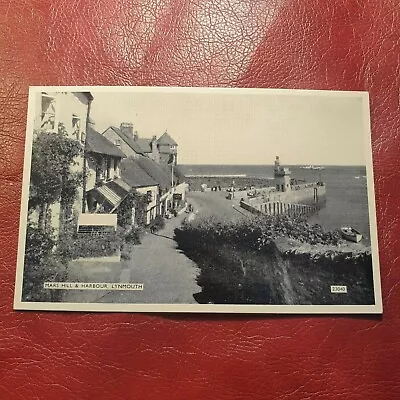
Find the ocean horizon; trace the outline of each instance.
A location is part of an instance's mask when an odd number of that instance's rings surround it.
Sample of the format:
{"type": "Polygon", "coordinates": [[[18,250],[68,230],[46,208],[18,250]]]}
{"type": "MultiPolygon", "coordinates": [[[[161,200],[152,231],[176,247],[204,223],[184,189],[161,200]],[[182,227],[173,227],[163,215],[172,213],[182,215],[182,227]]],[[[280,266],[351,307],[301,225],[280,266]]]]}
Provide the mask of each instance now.
{"type": "MultiPolygon", "coordinates": [[[[283,165],[290,169],[292,178],[309,182],[321,181],[325,182],[327,191],[326,198],[326,205],[320,210],[309,218],[309,223],[322,225],[327,230],[334,230],[346,225],[350,225],[360,231],[364,237],[364,241],[370,242],[370,228],[366,170],[366,166],[337,166],[320,164],[324,169],[303,169],[304,165],[283,165]]],[[[274,165],[196,165],[184,164],[179,166],[184,174],[207,178],[207,176],[243,176],[248,178],[273,179],[274,173],[274,165]]]]}

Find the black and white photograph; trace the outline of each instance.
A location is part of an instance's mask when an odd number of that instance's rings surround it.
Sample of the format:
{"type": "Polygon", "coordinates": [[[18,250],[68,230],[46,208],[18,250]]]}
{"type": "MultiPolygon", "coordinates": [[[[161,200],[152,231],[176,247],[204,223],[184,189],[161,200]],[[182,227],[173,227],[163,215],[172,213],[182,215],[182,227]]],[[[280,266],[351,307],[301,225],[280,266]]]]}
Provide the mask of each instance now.
{"type": "Polygon", "coordinates": [[[291,313],[324,314],[382,313],[368,92],[355,92],[260,89],[147,87],[31,87],[29,93],[14,309],[22,310],[149,312],[291,313]]]}

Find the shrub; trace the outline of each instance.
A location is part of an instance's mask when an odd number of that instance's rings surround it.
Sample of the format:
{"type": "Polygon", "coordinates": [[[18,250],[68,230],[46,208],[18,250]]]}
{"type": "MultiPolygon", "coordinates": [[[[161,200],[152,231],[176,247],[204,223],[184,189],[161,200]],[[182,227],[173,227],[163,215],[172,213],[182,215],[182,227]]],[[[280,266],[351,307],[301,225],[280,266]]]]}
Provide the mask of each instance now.
{"type": "Polygon", "coordinates": [[[101,233],[95,233],[91,234],[85,233],[75,233],[71,238],[65,238],[59,248],[58,253],[66,260],[76,259],[82,257],[99,257],[115,255],[119,250],[121,245],[121,240],[117,233],[113,232],[103,232],[101,233]]]}
{"type": "Polygon", "coordinates": [[[213,219],[199,219],[191,223],[185,223],[175,230],[175,238],[180,249],[197,264],[200,270],[197,280],[198,285],[202,287],[202,295],[206,302],[238,304],[335,304],[339,301],[345,301],[349,304],[370,304],[373,299],[372,266],[370,254],[363,254],[357,257],[339,253],[333,260],[329,252],[326,257],[314,259],[308,254],[299,254],[282,255],[274,243],[276,238],[287,237],[309,244],[336,244],[340,239],[340,232],[325,232],[320,225],[308,225],[304,219],[282,216],[278,217],[259,218],[255,217],[235,223],[231,221],[220,221],[213,219]],[[352,287],[361,286],[363,289],[343,300],[328,294],[330,282],[338,282],[352,287]]]}
{"type": "Polygon", "coordinates": [[[146,207],[147,205],[146,200],[146,196],[137,192],[134,188],[126,197],[122,202],[118,208],[117,214],[118,226],[123,227],[132,226],[132,209],[135,208],[135,222],[137,225],[144,226],[146,221],[146,207]]]}
{"type": "Polygon", "coordinates": [[[49,281],[60,281],[65,279],[66,271],[66,265],[57,255],[52,252],[55,242],[52,230],[45,231],[28,223],[26,234],[24,268],[22,298],[23,301],[61,301],[61,292],[54,290],[43,289],[43,283],[49,281]]]}
{"type": "Polygon", "coordinates": [[[150,224],[150,229],[155,232],[160,230],[164,228],[165,226],[165,220],[161,215],[157,215],[154,219],[150,224]]]}
{"type": "Polygon", "coordinates": [[[32,145],[32,152],[29,205],[30,209],[39,209],[39,227],[43,228],[49,209],[49,205],[59,202],[61,206],[61,214],[66,221],[69,217],[70,209],[76,197],[78,188],[82,183],[82,173],[78,172],[71,172],[71,166],[76,165],[76,158],[82,155],[82,146],[79,141],[68,138],[67,132],[63,124],[59,124],[58,131],[49,133],[40,131],[35,132],[34,139],[32,145]]]}
{"type": "Polygon", "coordinates": [[[132,244],[136,245],[141,244],[141,237],[143,234],[143,229],[141,228],[132,228],[126,235],[125,233],[124,239],[126,243],[132,244]]]}
{"type": "Polygon", "coordinates": [[[47,232],[29,223],[28,224],[26,231],[25,258],[25,262],[32,265],[40,263],[42,259],[48,256],[51,252],[55,244],[55,240],[54,238],[53,231],[49,230],[47,232]]]}

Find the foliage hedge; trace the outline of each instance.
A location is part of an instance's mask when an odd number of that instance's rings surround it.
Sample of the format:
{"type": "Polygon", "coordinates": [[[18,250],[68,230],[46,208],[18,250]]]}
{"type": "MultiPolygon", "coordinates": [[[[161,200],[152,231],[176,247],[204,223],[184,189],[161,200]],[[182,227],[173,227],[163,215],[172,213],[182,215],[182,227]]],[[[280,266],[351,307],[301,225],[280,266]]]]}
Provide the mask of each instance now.
{"type": "Polygon", "coordinates": [[[158,231],[164,228],[165,226],[165,220],[161,215],[157,215],[154,219],[150,224],[150,229],[154,232],[158,231]]]}
{"type": "Polygon", "coordinates": [[[100,257],[113,256],[119,251],[121,244],[121,239],[116,232],[106,232],[108,233],[84,234],[74,234],[70,239],[66,239],[60,247],[60,252],[62,252],[63,256],[69,259],[100,257]]]}
{"type": "Polygon", "coordinates": [[[293,255],[287,256],[280,253],[275,244],[275,240],[282,237],[295,239],[303,243],[333,245],[339,244],[340,236],[339,232],[325,232],[320,225],[308,225],[304,219],[285,216],[273,216],[265,218],[256,217],[235,222],[212,219],[198,219],[191,223],[185,223],[175,230],[175,237],[179,248],[199,266],[197,282],[202,289],[199,302],[206,302],[236,304],[335,304],[339,301],[349,304],[371,304],[373,297],[371,274],[371,257],[367,255],[358,258],[350,257],[322,261],[310,259],[307,255],[301,256],[293,255]],[[351,296],[340,297],[330,294],[330,284],[343,284],[353,288],[351,296]]]}
{"type": "Polygon", "coordinates": [[[23,281],[22,296],[22,301],[41,301],[45,302],[54,301],[59,301],[61,298],[61,293],[56,290],[44,290],[43,283],[47,281],[61,281],[65,279],[66,275],[66,266],[63,264],[58,256],[53,254],[53,249],[56,242],[53,231],[44,232],[35,225],[28,223],[26,231],[25,252],[23,281]]]}
{"type": "Polygon", "coordinates": [[[269,250],[269,245],[277,238],[284,237],[294,239],[304,243],[334,245],[338,244],[341,238],[339,231],[326,232],[320,225],[311,225],[307,223],[304,217],[293,217],[285,215],[279,216],[270,216],[246,218],[240,221],[240,223],[226,220],[204,219],[199,219],[193,223],[184,223],[180,229],[187,234],[196,234],[200,243],[219,243],[224,242],[231,243],[235,243],[239,246],[258,251],[265,249],[269,250]]]}

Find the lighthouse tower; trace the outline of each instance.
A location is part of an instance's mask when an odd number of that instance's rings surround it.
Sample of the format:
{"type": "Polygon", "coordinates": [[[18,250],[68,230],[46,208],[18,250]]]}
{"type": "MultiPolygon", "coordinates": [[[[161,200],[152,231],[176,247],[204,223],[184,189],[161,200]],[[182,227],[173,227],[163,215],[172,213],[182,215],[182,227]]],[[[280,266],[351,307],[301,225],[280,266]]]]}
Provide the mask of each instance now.
{"type": "Polygon", "coordinates": [[[276,156],[275,162],[274,173],[274,181],[276,189],[279,192],[287,192],[291,191],[291,172],[288,168],[284,168],[280,165],[280,161],[279,156],[276,156]]]}

